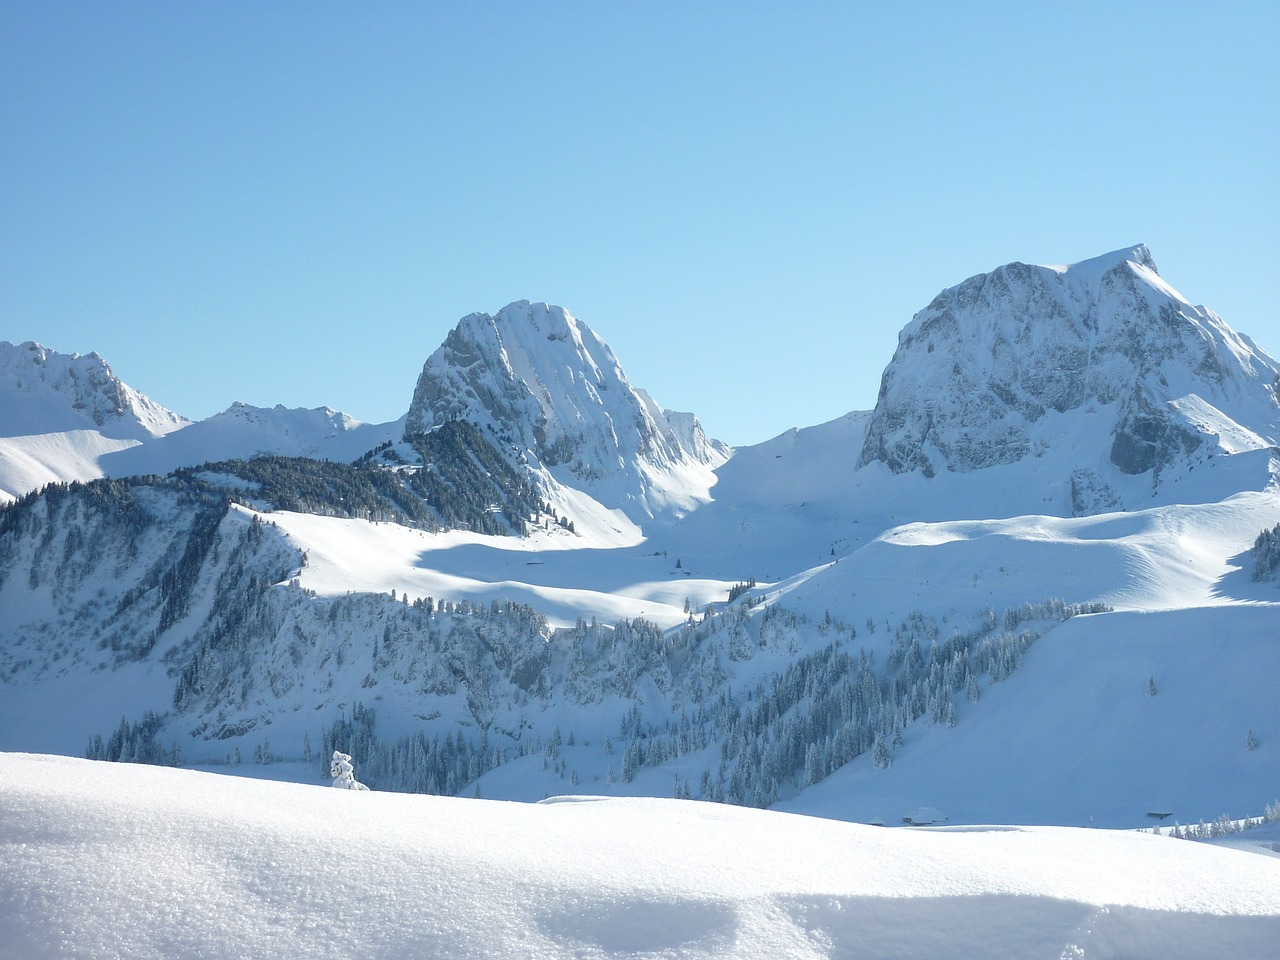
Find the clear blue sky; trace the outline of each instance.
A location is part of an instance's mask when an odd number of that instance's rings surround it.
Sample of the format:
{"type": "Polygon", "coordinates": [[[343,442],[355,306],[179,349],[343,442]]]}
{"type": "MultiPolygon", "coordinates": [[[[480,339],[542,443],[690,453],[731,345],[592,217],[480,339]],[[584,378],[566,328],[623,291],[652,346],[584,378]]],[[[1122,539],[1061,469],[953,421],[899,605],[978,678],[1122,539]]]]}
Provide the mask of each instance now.
{"type": "Polygon", "coordinates": [[[0,339],[40,341],[62,352],[101,352],[124,380],[178,412],[201,419],[239,400],[260,405],[333,406],[367,421],[391,420],[406,410],[421,365],[462,315],[526,298],[562,304],[611,343],[629,376],[665,406],[696,411],[712,434],[741,445],[872,405],[899,329],[941,289],[1007,261],[1070,262],[1146,241],[1168,282],[1280,355],[1280,316],[1274,291],[1280,217],[1280,5],[1257,3],[148,3],[0,2],[0,339]]]}

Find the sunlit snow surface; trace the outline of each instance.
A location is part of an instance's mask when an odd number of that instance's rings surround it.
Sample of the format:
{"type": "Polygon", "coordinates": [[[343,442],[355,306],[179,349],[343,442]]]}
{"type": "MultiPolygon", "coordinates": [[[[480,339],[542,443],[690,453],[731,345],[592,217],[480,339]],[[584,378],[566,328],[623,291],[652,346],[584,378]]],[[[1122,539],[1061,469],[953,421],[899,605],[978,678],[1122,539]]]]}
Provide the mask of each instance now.
{"type": "Polygon", "coordinates": [[[648,957],[1100,958],[1269,958],[1280,941],[1280,860],[1140,833],[1064,828],[889,829],[692,802],[634,799],[526,804],[342,791],[155,768],[6,753],[0,762],[0,957],[199,957],[558,958],[648,957]]]}

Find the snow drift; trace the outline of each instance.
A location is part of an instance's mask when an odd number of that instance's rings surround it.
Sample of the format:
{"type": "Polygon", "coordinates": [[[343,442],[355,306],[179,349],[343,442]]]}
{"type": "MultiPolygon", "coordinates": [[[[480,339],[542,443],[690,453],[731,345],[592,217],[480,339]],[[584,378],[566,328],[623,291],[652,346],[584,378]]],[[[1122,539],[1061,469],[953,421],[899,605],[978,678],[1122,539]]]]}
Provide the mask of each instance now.
{"type": "Polygon", "coordinates": [[[941,830],[887,829],[680,801],[569,799],[536,805],[369,793],[226,778],[207,774],[26,755],[0,755],[0,953],[29,960],[118,957],[297,958],[357,956],[374,958],[645,957],[825,958],[853,956],[1032,960],[1071,957],[1175,960],[1208,957],[1267,958],[1280,938],[1280,860],[1146,834],[1061,828],[941,830]]]}

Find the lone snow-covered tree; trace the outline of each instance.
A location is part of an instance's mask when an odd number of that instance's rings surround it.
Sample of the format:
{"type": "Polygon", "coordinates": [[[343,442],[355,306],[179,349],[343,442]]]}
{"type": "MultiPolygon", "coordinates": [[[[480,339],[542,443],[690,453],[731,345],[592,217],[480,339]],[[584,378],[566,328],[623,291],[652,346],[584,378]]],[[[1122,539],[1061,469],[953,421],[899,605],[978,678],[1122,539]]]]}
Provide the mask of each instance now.
{"type": "Polygon", "coordinates": [[[350,756],[335,750],[332,757],[331,766],[331,775],[334,779],[332,785],[335,788],[362,791],[369,791],[368,787],[355,779],[350,756]]]}
{"type": "Polygon", "coordinates": [[[1256,750],[1259,745],[1259,742],[1251,727],[1247,732],[1246,743],[1246,748],[1251,751],[1256,750]]]}

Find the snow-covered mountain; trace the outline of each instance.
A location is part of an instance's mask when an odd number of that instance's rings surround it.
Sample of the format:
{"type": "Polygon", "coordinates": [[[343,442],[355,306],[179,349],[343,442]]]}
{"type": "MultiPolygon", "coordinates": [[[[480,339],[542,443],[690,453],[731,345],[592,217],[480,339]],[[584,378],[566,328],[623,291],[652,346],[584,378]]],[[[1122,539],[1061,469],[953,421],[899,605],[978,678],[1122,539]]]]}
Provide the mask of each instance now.
{"type": "Polygon", "coordinates": [[[234,460],[268,455],[351,462],[379,445],[398,440],[403,432],[403,419],[385,424],[370,424],[326,407],[311,409],[283,407],[263,408],[237,402],[224,411],[148,443],[102,457],[100,464],[104,475],[119,477],[152,473],[164,475],[176,469],[212,461],[234,460]]]}
{"type": "Polygon", "coordinates": [[[211,461],[244,459],[264,455],[313,458],[349,462],[380,445],[401,439],[404,418],[387,424],[368,424],[333,409],[261,408],[237,402],[224,411],[197,423],[171,412],[115,377],[106,361],[97,354],[62,354],[31,342],[18,345],[0,341],[0,501],[12,499],[49,483],[90,480],[101,477],[161,474],[211,461]]]}
{"type": "Polygon", "coordinates": [[[164,408],[116,378],[108,364],[95,352],[87,355],[58,353],[32,341],[17,345],[0,340],[0,392],[4,397],[4,415],[0,422],[0,435],[10,437],[94,429],[106,437],[139,441],[161,436],[186,426],[190,421],[164,408]]]}
{"type": "Polygon", "coordinates": [[[405,423],[406,435],[421,434],[449,420],[469,420],[490,434],[503,450],[563,486],[583,490],[605,505],[640,521],[668,508],[685,513],[708,499],[714,471],[728,456],[728,448],[708,438],[694,415],[661,409],[645,391],[633,387],[607,344],[562,307],[519,300],[493,315],[476,313],[463,318],[424,364],[405,423]]]}
{"type": "Polygon", "coordinates": [[[340,743],[373,786],[527,800],[565,791],[699,797],[855,819],[897,820],[919,805],[943,808],[954,820],[1133,826],[1162,811],[1186,820],[1256,811],[1270,797],[1280,745],[1280,707],[1267,684],[1280,669],[1275,581],[1252,581],[1256,537],[1280,522],[1274,361],[1208,311],[1185,304],[1157,276],[1143,247],[1067,267],[1007,266],[944,293],[905,330],[876,409],[784,434],[729,456],[689,415],[663,411],[629,382],[600,338],[560,308],[525,303],[465,318],[427,362],[404,423],[366,426],[328,411],[232,410],[96,462],[114,480],[27,496],[0,515],[0,747],[236,767],[254,754],[309,780],[324,749],[340,743]],[[212,460],[225,462],[165,479],[132,477],[212,460]]]}
{"type": "Polygon", "coordinates": [[[0,503],[51,482],[91,479],[102,475],[97,460],[105,455],[139,445],[183,428],[190,421],[164,408],[116,378],[108,364],[96,352],[87,355],[58,353],[32,341],[17,345],[0,340],[0,503]]]}
{"type": "Polygon", "coordinates": [[[1211,457],[1272,448],[1280,441],[1280,364],[1206,308],[1191,305],[1160,277],[1148,249],[1141,244],[1069,266],[1033,266],[1014,262],[943,291],[901,331],[897,351],[886,369],[859,463],[884,462],[895,474],[918,470],[931,477],[945,471],[962,473],[1044,457],[1066,448],[1073,449],[1071,481],[1075,513],[1135,505],[1119,491],[1125,477],[1148,475],[1147,490],[1211,457]]]}

